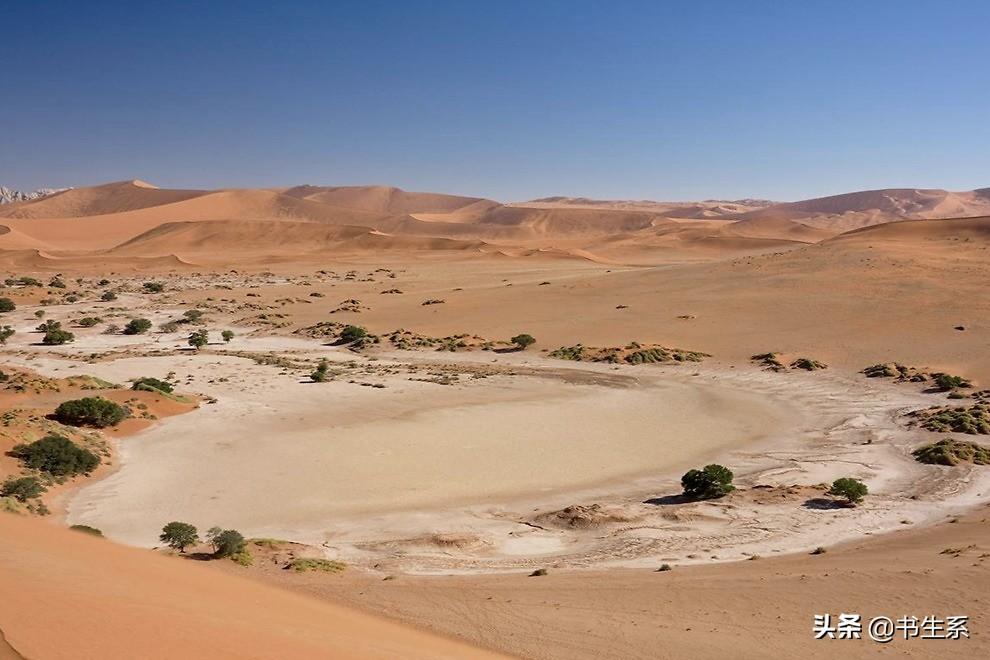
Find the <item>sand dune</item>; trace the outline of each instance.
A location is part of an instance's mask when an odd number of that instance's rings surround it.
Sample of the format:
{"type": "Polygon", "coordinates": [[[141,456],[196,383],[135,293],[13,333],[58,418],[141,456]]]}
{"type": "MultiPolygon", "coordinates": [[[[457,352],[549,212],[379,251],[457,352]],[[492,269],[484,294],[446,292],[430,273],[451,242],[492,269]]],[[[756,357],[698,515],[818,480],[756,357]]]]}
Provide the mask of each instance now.
{"type": "Polygon", "coordinates": [[[497,202],[480,198],[421,192],[410,192],[388,186],[362,186],[324,187],[303,185],[281,191],[287,196],[314,201],[338,207],[364,211],[388,214],[446,214],[464,210],[469,207],[492,207],[499,206],[497,202]]]}
{"type": "Polygon", "coordinates": [[[489,652],[330,603],[323,602],[222,573],[193,562],[160,556],[3,512],[0,517],[0,582],[3,586],[0,617],[7,643],[23,657],[52,659],[213,658],[429,658],[502,657],[489,652]]]}
{"type": "Polygon", "coordinates": [[[0,208],[0,217],[17,218],[61,218],[103,215],[123,212],[174,203],[207,194],[207,191],[189,190],[168,190],[160,189],[138,180],[132,180],[105,184],[99,186],[71,189],[38,199],[6,206],[0,208]]]}

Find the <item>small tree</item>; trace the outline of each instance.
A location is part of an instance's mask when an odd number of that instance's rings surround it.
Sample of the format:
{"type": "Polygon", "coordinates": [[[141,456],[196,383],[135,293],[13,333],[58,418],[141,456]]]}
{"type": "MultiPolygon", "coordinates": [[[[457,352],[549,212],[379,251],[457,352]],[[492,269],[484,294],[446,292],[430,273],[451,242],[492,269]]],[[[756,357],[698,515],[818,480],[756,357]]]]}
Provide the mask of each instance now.
{"type": "Polygon", "coordinates": [[[520,334],[511,338],[511,342],[517,346],[518,350],[525,350],[529,346],[535,343],[535,338],[528,334],[520,334]]]}
{"type": "Polygon", "coordinates": [[[700,470],[693,469],[684,474],[681,481],[685,496],[695,499],[711,499],[721,497],[734,490],[732,482],[734,476],[731,470],[721,465],[711,463],[700,470]]]}
{"type": "Polygon", "coordinates": [[[845,498],[849,505],[854,506],[862,501],[864,497],[868,494],[868,488],[866,484],[854,478],[845,477],[837,479],[833,482],[828,494],[832,496],[845,498]]]}
{"type": "Polygon", "coordinates": [[[5,345],[8,339],[15,334],[15,330],[9,325],[4,326],[0,327],[0,345],[5,345]]]}
{"type": "Polygon", "coordinates": [[[23,503],[30,499],[37,497],[47,491],[47,487],[36,477],[32,476],[17,478],[11,478],[4,482],[0,488],[0,496],[5,497],[12,497],[23,503]]]}
{"type": "Polygon", "coordinates": [[[245,549],[246,542],[243,536],[237,530],[224,530],[218,527],[214,527],[207,531],[207,538],[214,549],[214,555],[219,558],[226,557],[237,554],[245,549]]]}
{"type": "Polygon", "coordinates": [[[228,329],[229,330],[223,330],[221,334],[222,338],[225,343],[228,343],[234,338],[235,334],[233,331],[228,329]]]}
{"type": "Polygon", "coordinates": [[[311,379],[315,382],[325,382],[330,379],[329,370],[329,364],[326,359],[322,359],[313,373],[310,374],[311,379]]]}
{"type": "Polygon", "coordinates": [[[56,408],[53,416],[57,421],[74,426],[89,426],[100,428],[114,426],[127,417],[127,410],[116,403],[100,397],[86,397],[80,399],[65,401],[56,408]]]}
{"type": "Polygon", "coordinates": [[[179,550],[180,553],[184,553],[186,547],[193,545],[199,542],[198,530],[195,526],[184,522],[174,521],[166,524],[162,529],[159,539],[173,549],[179,550]]]}
{"type": "Polygon", "coordinates": [[[72,332],[62,329],[59,322],[54,322],[54,325],[46,329],[42,340],[42,344],[47,345],[62,345],[68,342],[74,341],[74,335],[72,332]]]}
{"type": "Polygon", "coordinates": [[[0,297],[0,312],[10,312],[16,310],[16,305],[12,299],[5,297],[0,297]]]}
{"type": "Polygon", "coordinates": [[[142,334],[148,331],[153,326],[150,320],[143,318],[136,318],[130,320],[125,326],[122,332],[126,335],[131,335],[142,334]]]}
{"type": "Polygon", "coordinates": [[[101,301],[108,302],[113,301],[117,299],[117,295],[112,291],[105,291],[101,296],[101,301]]]}
{"type": "Polygon", "coordinates": [[[17,445],[8,453],[13,457],[20,459],[26,467],[44,472],[56,476],[73,476],[77,474],[88,474],[100,464],[100,458],[89,450],[77,445],[67,438],[56,434],[51,434],[31,443],[17,445]]]}
{"type": "Polygon", "coordinates": [[[209,339],[207,330],[197,330],[190,334],[187,341],[189,345],[193,347],[197,351],[208,344],[209,339]]]}
{"type": "Polygon", "coordinates": [[[203,310],[195,309],[190,309],[183,313],[184,322],[191,323],[196,323],[200,322],[205,313],[203,310]]]}
{"type": "Polygon", "coordinates": [[[340,341],[344,343],[350,343],[365,338],[368,334],[367,330],[361,326],[349,325],[344,327],[340,335],[340,341]]]}
{"type": "Polygon", "coordinates": [[[159,293],[163,292],[165,287],[163,283],[159,282],[152,281],[148,282],[143,282],[143,290],[147,293],[159,293]]]}

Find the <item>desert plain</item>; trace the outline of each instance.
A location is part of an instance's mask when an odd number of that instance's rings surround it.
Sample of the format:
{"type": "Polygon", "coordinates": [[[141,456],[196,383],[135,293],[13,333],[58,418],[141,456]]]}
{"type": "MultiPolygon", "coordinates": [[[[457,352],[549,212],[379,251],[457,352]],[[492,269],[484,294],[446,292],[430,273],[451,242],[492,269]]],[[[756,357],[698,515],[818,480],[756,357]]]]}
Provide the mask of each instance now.
{"type": "Polygon", "coordinates": [[[990,445],[990,191],[880,190],[791,203],[744,200],[669,203],[556,198],[513,203],[376,186],[170,191],[136,180],[68,190],[0,207],[0,295],[13,303],[0,319],[12,331],[1,348],[0,480],[38,477],[48,490],[2,501],[16,516],[0,516],[0,584],[17,597],[0,598],[0,626],[12,657],[131,657],[152,616],[175,623],[168,643],[208,649],[216,657],[322,657],[745,658],[768,657],[989,656],[990,467],[982,458],[990,445]],[[955,640],[815,640],[813,615],[851,611],[872,615],[968,615],[968,637],[955,640]],[[96,469],[57,480],[19,459],[15,446],[59,433],[101,457],[96,469]],[[209,560],[206,543],[176,553],[158,538],[169,521],[236,530],[247,540],[239,561],[209,560]],[[65,401],[95,396],[119,403],[129,416],[101,430],[66,424],[52,413],[65,401]],[[685,497],[680,479],[687,470],[715,463],[732,469],[735,489],[716,499],[685,497]],[[61,611],[80,629],[72,646],[36,624],[42,611],[61,611]],[[828,492],[834,479],[863,481],[870,491],[855,507],[828,492]],[[932,462],[916,451],[945,439],[970,448],[932,462]],[[127,614],[132,634],[109,633],[109,620],[127,614]],[[170,389],[131,386],[141,378],[156,378],[170,389]],[[49,341],[46,322],[72,335],[49,341]],[[104,538],[88,538],[70,525],[99,530],[104,538]]]}

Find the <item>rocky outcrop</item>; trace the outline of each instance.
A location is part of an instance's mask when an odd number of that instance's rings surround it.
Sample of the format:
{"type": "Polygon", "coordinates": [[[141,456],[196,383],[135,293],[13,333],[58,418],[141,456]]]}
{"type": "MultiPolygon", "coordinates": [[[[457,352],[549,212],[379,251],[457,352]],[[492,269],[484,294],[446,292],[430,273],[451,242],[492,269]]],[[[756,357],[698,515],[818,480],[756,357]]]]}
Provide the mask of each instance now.
{"type": "Polygon", "coordinates": [[[27,201],[54,194],[68,189],[66,188],[57,189],[55,188],[43,188],[30,192],[26,193],[0,186],[0,204],[27,201]]]}

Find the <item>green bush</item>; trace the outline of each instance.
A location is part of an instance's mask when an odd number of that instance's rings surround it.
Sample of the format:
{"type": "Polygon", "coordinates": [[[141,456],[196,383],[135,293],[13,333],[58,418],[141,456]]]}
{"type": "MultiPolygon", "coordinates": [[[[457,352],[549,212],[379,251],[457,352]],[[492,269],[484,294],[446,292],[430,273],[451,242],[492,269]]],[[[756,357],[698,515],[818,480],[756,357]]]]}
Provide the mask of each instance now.
{"type": "Polygon", "coordinates": [[[12,497],[18,501],[23,503],[30,499],[38,497],[48,490],[37,477],[29,476],[18,478],[11,478],[5,481],[0,488],[0,497],[12,497]]]}
{"type": "Polygon", "coordinates": [[[221,336],[224,342],[228,343],[234,338],[235,334],[233,331],[228,329],[221,332],[221,336]]]}
{"type": "Polygon", "coordinates": [[[721,497],[735,489],[732,483],[734,475],[728,468],[717,464],[710,464],[699,470],[693,469],[684,474],[681,481],[685,496],[694,499],[711,499],[721,497]]]}
{"type": "Polygon", "coordinates": [[[101,301],[108,302],[113,301],[117,299],[117,295],[112,291],[105,291],[101,296],[101,301]]]}
{"type": "Polygon", "coordinates": [[[828,494],[832,496],[845,498],[850,505],[859,504],[868,493],[868,487],[862,482],[853,478],[844,477],[837,479],[833,482],[828,494]]]}
{"type": "Polygon", "coordinates": [[[98,317],[85,317],[78,320],[77,324],[82,327],[92,327],[98,325],[103,320],[98,317]]]}
{"type": "Polygon", "coordinates": [[[0,345],[5,345],[8,339],[17,332],[9,325],[4,326],[0,327],[0,345]]]}
{"type": "Polygon", "coordinates": [[[246,547],[246,540],[237,530],[223,530],[217,527],[209,529],[207,535],[209,541],[214,549],[214,556],[220,558],[233,556],[244,551],[246,547]]]}
{"type": "Polygon", "coordinates": [[[349,325],[342,329],[340,336],[341,342],[348,343],[365,338],[368,334],[367,330],[361,326],[349,325]]]}
{"type": "Polygon", "coordinates": [[[517,346],[519,350],[525,350],[529,346],[535,343],[536,340],[531,335],[523,333],[515,336],[510,339],[511,343],[517,346]]]}
{"type": "Polygon", "coordinates": [[[962,377],[939,372],[933,375],[933,381],[937,388],[943,391],[950,391],[959,388],[967,388],[971,387],[971,383],[962,377]]]}
{"type": "Polygon", "coordinates": [[[75,426],[89,426],[97,428],[102,428],[116,425],[127,417],[127,411],[117,403],[98,397],[86,397],[79,399],[66,401],[59,405],[54,412],[54,418],[62,423],[75,426]]]}
{"type": "Polygon", "coordinates": [[[789,365],[793,369],[799,369],[811,371],[827,369],[827,365],[819,361],[808,358],[798,358],[789,365]]]}
{"type": "Polygon", "coordinates": [[[142,377],[134,380],[131,389],[141,391],[160,391],[166,393],[173,393],[173,385],[165,381],[151,377],[142,377]]]}
{"type": "Polygon", "coordinates": [[[16,310],[16,305],[12,299],[5,297],[0,297],[0,312],[10,312],[16,310]]]}
{"type": "Polygon", "coordinates": [[[330,380],[329,368],[329,364],[326,359],[322,359],[315,370],[315,371],[310,374],[311,379],[315,382],[325,382],[330,380]]]}
{"type": "Polygon", "coordinates": [[[319,558],[294,558],[285,566],[286,570],[291,570],[297,572],[317,571],[334,573],[342,571],[346,568],[346,564],[337,561],[319,558]]]}
{"type": "Polygon", "coordinates": [[[77,445],[64,436],[50,434],[34,442],[15,446],[8,454],[22,461],[26,467],[48,473],[55,476],[73,476],[77,474],[88,474],[100,464],[100,458],[89,450],[77,445]]]}
{"type": "Polygon", "coordinates": [[[66,288],[66,284],[60,277],[56,276],[49,281],[48,286],[52,288],[66,288]]]}
{"type": "Polygon", "coordinates": [[[921,463],[952,466],[964,462],[972,462],[979,465],[990,465],[990,448],[981,445],[973,442],[951,439],[945,439],[919,448],[912,452],[914,457],[921,463]]]}
{"type": "Polygon", "coordinates": [[[197,330],[188,336],[187,343],[197,351],[204,346],[208,344],[209,340],[208,333],[206,330],[197,330]]]}
{"type": "Polygon", "coordinates": [[[174,521],[166,524],[162,529],[159,540],[174,549],[184,552],[185,548],[199,542],[198,531],[196,527],[188,523],[174,521]]]}
{"type": "Polygon", "coordinates": [[[165,285],[160,282],[150,281],[143,283],[143,290],[147,293],[160,293],[164,291],[165,285]]]}
{"type": "Polygon", "coordinates": [[[136,318],[130,320],[125,326],[122,332],[126,335],[130,335],[143,334],[153,326],[150,320],[142,318],[136,318]]]}

